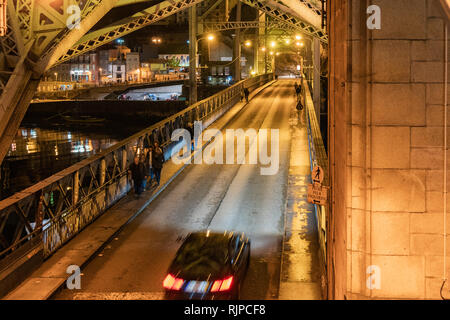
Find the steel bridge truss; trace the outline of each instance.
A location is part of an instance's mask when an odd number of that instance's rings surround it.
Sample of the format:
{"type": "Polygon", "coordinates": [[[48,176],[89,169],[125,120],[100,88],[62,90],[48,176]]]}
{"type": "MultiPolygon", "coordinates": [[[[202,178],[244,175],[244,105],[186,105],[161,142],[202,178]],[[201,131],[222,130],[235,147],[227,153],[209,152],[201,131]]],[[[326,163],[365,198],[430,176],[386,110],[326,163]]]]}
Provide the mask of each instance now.
{"type": "Polygon", "coordinates": [[[268,0],[263,2],[256,0],[241,0],[241,2],[258,9],[263,12],[277,20],[288,24],[300,30],[304,33],[312,37],[319,38],[322,42],[327,43],[328,41],[328,37],[326,33],[321,29],[307,23],[285,11],[279,8],[282,7],[279,3],[272,0],[268,0]]]}
{"type": "Polygon", "coordinates": [[[56,64],[58,64],[110,42],[125,35],[133,32],[165,18],[171,15],[204,1],[205,0],[173,0],[171,1],[164,1],[156,5],[150,7],[127,18],[121,20],[114,24],[89,33],[83,37],[71,48],[63,55],[58,60],[56,64]]]}
{"type": "Polygon", "coordinates": [[[273,20],[265,22],[255,21],[227,22],[207,22],[203,23],[203,33],[222,31],[237,29],[265,28],[268,30],[278,29],[276,30],[285,30],[291,32],[302,31],[302,30],[282,21],[276,20],[273,20]]]}
{"type": "Polygon", "coordinates": [[[117,0],[104,1],[100,0],[61,0],[57,1],[45,0],[7,0],[7,35],[0,38],[0,88],[1,92],[0,103],[0,163],[7,152],[39,83],[41,77],[53,57],[60,55],[61,48],[68,47],[72,45],[102,17],[112,8],[117,0]]]}
{"type": "MultiPolygon", "coordinates": [[[[174,0],[172,1],[165,1],[153,6],[111,25],[89,33],[80,39],[77,43],[58,59],[57,64],[67,61],[74,57],[87,52],[101,46],[125,35],[133,32],[187,8],[205,0],[174,0]]],[[[327,35],[321,30],[282,10],[278,7],[274,7],[274,3],[268,2],[263,3],[256,0],[240,0],[244,3],[260,10],[275,18],[276,22],[268,22],[269,27],[302,32],[315,37],[319,37],[322,41],[327,42],[327,35]]],[[[240,28],[254,28],[261,27],[257,21],[251,22],[219,22],[220,27],[215,29],[216,31],[240,28]]],[[[321,11],[315,6],[318,4],[311,4],[309,0],[301,0],[305,5],[317,15],[321,15],[321,11]]],[[[212,30],[210,23],[206,23],[208,30],[212,30]]]]}

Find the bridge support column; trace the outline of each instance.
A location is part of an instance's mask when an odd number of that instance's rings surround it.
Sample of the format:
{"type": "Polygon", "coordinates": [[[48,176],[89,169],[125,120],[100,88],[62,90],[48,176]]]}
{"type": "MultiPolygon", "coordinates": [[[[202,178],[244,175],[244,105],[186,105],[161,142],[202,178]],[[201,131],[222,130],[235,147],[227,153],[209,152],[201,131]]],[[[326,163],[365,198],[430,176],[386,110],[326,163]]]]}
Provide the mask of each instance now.
{"type": "Polygon", "coordinates": [[[443,282],[450,277],[450,216],[446,186],[450,177],[447,140],[449,121],[447,115],[448,77],[448,39],[447,31],[449,18],[438,1],[415,0],[411,1],[377,1],[381,15],[381,29],[368,26],[367,8],[374,3],[369,0],[354,1],[335,0],[328,1],[329,51],[329,161],[331,188],[331,213],[328,221],[330,229],[327,234],[330,299],[441,299],[441,293],[447,300],[450,296],[450,281],[443,282]]]}
{"type": "Polygon", "coordinates": [[[321,67],[321,63],[320,59],[321,55],[320,50],[320,41],[318,38],[314,38],[312,45],[313,59],[313,100],[316,113],[317,120],[320,126],[320,83],[321,67]]]}
{"type": "MultiPolygon", "coordinates": [[[[258,44],[258,61],[257,59],[258,67],[258,72],[261,73],[267,73],[266,66],[265,57],[266,59],[266,51],[260,52],[259,51],[260,47],[266,47],[266,42],[265,38],[266,30],[266,26],[265,23],[262,27],[258,28],[257,32],[258,44]]],[[[257,19],[260,23],[264,23],[266,18],[264,17],[266,17],[265,13],[261,13],[258,9],[257,12],[257,19]]]]}
{"type": "Polygon", "coordinates": [[[20,61],[17,65],[10,79],[4,89],[0,102],[0,164],[8,152],[8,151],[28,108],[30,102],[38,87],[40,75],[35,74],[30,67],[25,61],[25,57],[20,61]]]}
{"type": "MultiPolygon", "coordinates": [[[[237,82],[240,81],[241,77],[241,60],[240,62],[241,56],[240,34],[240,30],[239,27],[236,31],[234,42],[234,51],[233,49],[234,57],[232,58],[236,59],[234,65],[234,75],[235,79],[233,79],[237,82]]],[[[241,3],[239,0],[236,6],[236,21],[239,22],[241,21],[241,3]]]]}
{"type": "Polygon", "coordinates": [[[197,65],[197,41],[196,37],[197,33],[197,18],[196,5],[192,5],[194,6],[189,7],[189,104],[191,105],[197,103],[197,71],[196,73],[197,65]]]}

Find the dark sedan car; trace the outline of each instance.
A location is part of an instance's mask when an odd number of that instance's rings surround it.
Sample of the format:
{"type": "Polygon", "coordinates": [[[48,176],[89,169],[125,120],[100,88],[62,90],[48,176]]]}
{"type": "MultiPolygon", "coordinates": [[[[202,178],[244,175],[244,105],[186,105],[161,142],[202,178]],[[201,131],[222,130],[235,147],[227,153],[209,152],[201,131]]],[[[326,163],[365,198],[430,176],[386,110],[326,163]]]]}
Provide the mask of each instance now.
{"type": "Polygon", "coordinates": [[[166,299],[239,299],[240,289],[241,284],[245,276],[250,260],[250,240],[242,233],[227,232],[217,233],[207,231],[205,232],[198,232],[189,234],[178,251],[172,263],[169,268],[168,273],[163,282],[163,286],[166,292],[166,299]]]}

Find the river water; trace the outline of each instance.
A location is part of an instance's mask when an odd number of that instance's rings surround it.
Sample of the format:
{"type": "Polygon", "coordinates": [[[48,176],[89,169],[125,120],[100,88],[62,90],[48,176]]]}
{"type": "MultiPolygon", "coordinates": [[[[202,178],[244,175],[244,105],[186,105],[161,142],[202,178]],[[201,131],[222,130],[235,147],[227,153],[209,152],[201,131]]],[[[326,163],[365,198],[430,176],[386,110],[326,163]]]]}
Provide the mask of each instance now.
{"type": "Polygon", "coordinates": [[[0,199],[3,199],[36,183],[86,158],[104,150],[125,138],[142,129],[144,127],[116,126],[109,123],[94,126],[78,125],[63,125],[56,123],[43,128],[33,124],[23,125],[18,131],[11,145],[10,149],[1,166],[0,187],[0,199]]]}

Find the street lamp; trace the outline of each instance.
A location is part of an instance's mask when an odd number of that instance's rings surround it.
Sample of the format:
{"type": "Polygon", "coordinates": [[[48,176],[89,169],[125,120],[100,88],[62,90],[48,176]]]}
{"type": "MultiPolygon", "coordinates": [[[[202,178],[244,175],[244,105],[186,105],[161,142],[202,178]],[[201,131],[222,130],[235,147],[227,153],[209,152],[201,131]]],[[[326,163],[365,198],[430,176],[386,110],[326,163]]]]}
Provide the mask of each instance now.
{"type": "Polygon", "coordinates": [[[244,44],[246,47],[250,47],[252,44],[250,40],[248,40],[244,42],[244,44]]]}
{"type": "Polygon", "coordinates": [[[55,77],[55,81],[59,80],[57,78],[58,73],[56,72],[54,73],[55,77]]]}
{"type": "Polygon", "coordinates": [[[152,40],[153,43],[156,44],[160,44],[162,42],[161,38],[157,37],[153,37],[152,40]]]}
{"type": "MultiPolygon", "coordinates": [[[[305,40],[309,40],[310,42],[310,49],[312,52],[313,46],[313,39],[306,37],[304,40],[296,42],[296,46],[300,48],[303,48],[305,45],[303,41],[305,40]]],[[[307,67],[303,67],[303,70],[307,69],[308,70],[307,75],[307,79],[308,81],[312,81],[312,78],[311,69],[314,67],[311,65],[307,67]]],[[[303,39],[301,35],[296,35],[296,40],[298,36],[298,40],[303,39]]],[[[305,48],[305,56],[307,56],[307,48],[305,48]]],[[[303,59],[302,64],[306,62],[303,59]]],[[[305,60],[308,61],[309,61],[309,59],[305,60]]]]}
{"type": "Polygon", "coordinates": [[[97,80],[100,85],[102,81],[102,68],[99,68],[98,80],[97,78],[97,80]]]}
{"type": "MultiPolygon", "coordinates": [[[[199,42],[201,40],[208,40],[208,58],[209,60],[210,52],[210,48],[209,43],[215,39],[215,35],[213,34],[208,34],[207,36],[196,39],[196,47],[195,45],[196,50],[194,59],[197,59],[198,52],[199,42]]],[[[197,63],[200,64],[200,62],[197,63]]],[[[197,70],[197,67],[196,68],[197,70]]]]}
{"type": "MultiPolygon", "coordinates": [[[[208,41],[208,56],[210,55],[210,51],[209,42],[213,41],[215,38],[214,34],[209,34],[205,37],[203,37],[196,40],[196,48],[198,52],[198,45],[200,40],[202,40],[207,39],[208,41]]],[[[197,57],[197,52],[196,55],[197,57]]]]}

